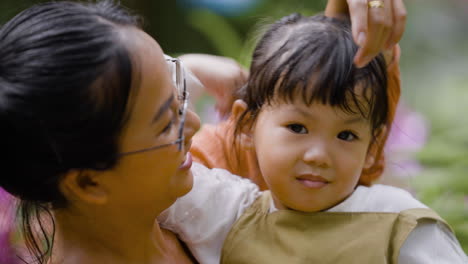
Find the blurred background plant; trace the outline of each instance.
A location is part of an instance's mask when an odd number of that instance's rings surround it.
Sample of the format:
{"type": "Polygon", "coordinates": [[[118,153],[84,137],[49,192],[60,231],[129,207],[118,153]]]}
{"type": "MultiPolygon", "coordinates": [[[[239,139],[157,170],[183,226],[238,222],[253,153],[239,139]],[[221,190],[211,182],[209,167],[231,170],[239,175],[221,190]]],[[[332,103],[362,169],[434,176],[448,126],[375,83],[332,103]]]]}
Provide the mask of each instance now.
{"type": "MultiPolygon", "coordinates": [[[[387,150],[387,167],[383,182],[407,188],[426,204],[434,209],[447,220],[453,228],[465,251],[468,252],[468,50],[468,0],[406,0],[408,15],[406,31],[401,43],[402,53],[401,63],[403,99],[387,150]]],[[[206,53],[232,57],[248,68],[252,49],[262,27],[285,15],[295,12],[311,15],[323,10],[326,4],[325,0],[176,0],[166,1],[144,0],[121,0],[121,2],[144,17],[144,29],[156,39],[167,53],[175,56],[186,53],[206,53]]],[[[45,2],[40,0],[0,0],[0,23],[4,22],[23,9],[34,3],[45,2]]],[[[204,121],[215,122],[217,117],[212,107],[212,99],[205,97],[195,104],[204,121]]]]}

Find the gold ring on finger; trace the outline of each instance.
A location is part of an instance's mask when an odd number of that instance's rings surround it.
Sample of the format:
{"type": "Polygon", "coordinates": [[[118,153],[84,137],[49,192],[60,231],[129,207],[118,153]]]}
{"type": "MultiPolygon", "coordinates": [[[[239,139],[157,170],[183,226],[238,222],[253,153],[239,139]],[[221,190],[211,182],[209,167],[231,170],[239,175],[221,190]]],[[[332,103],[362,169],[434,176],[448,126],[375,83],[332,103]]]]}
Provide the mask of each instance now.
{"type": "Polygon", "coordinates": [[[381,0],[372,0],[368,2],[369,9],[370,8],[383,8],[384,6],[384,2],[381,0]]]}

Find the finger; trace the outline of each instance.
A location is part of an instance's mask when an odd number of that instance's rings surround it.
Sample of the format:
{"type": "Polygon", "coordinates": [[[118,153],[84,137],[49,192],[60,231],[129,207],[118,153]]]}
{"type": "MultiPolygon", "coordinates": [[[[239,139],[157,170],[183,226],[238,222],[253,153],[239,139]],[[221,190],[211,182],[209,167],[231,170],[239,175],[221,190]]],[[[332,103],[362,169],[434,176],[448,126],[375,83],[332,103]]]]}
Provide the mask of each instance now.
{"type": "Polygon", "coordinates": [[[374,7],[369,8],[368,38],[364,46],[363,45],[364,52],[375,53],[383,49],[383,44],[387,42],[388,35],[383,34],[389,32],[393,22],[392,14],[392,8],[389,0],[385,1],[381,0],[383,3],[383,7],[374,7]]]}
{"type": "Polygon", "coordinates": [[[348,5],[351,23],[352,29],[352,34],[354,40],[358,46],[362,46],[365,42],[367,37],[368,25],[368,7],[367,0],[348,0],[348,5]]]}
{"type": "Polygon", "coordinates": [[[382,36],[384,32],[383,28],[374,24],[369,24],[368,35],[369,36],[363,46],[359,48],[354,61],[357,67],[362,67],[366,65],[377,55],[379,51],[378,47],[383,45],[382,36]]]}
{"type": "Polygon", "coordinates": [[[381,38],[382,40],[382,42],[379,47],[381,48],[378,51],[379,53],[384,51],[387,50],[387,44],[389,43],[390,37],[391,37],[393,33],[393,29],[391,28],[386,28],[388,29],[384,29],[384,33],[383,33],[381,38]]]}
{"type": "Polygon", "coordinates": [[[363,67],[369,63],[379,52],[380,51],[372,46],[381,46],[383,45],[383,41],[382,37],[385,33],[383,29],[381,28],[377,28],[370,31],[373,33],[369,35],[375,36],[375,40],[368,40],[374,44],[365,43],[365,45],[361,48],[359,48],[354,60],[355,65],[360,68],[361,67],[363,67]]]}
{"type": "Polygon", "coordinates": [[[404,5],[403,0],[394,0],[393,3],[393,20],[394,24],[392,32],[387,41],[385,48],[388,49],[390,48],[399,42],[403,35],[405,29],[407,13],[406,9],[404,5]]]}
{"type": "Polygon", "coordinates": [[[392,14],[391,16],[392,8],[386,0],[387,4],[383,1],[383,7],[369,7],[368,26],[368,31],[367,38],[365,42],[361,47],[361,49],[355,61],[357,66],[360,67],[364,66],[367,63],[383,49],[389,37],[391,31],[390,30],[392,23],[392,14]]]}

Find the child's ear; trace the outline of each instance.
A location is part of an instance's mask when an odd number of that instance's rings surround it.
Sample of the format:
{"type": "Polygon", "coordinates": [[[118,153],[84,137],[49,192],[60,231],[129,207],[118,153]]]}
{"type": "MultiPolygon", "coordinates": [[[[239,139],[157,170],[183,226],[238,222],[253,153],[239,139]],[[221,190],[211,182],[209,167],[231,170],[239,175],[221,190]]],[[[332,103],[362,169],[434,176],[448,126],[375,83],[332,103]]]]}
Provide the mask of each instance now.
{"type": "Polygon", "coordinates": [[[98,172],[90,170],[71,170],[65,174],[61,181],[59,185],[60,190],[68,200],[75,201],[82,201],[87,203],[98,204],[104,204],[107,202],[108,194],[107,189],[103,182],[103,177],[99,177],[98,172]]]}
{"type": "Polygon", "coordinates": [[[372,154],[369,152],[368,152],[364,165],[364,169],[368,169],[370,168],[374,165],[376,156],[372,154]]]}
{"type": "Polygon", "coordinates": [[[373,138],[371,142],[369,147],[364,165],[364,169],[368,169],[372,167],[375,164],[377,156],[382,150],[384,146],[387,131],[386,126],[382,126],[377,132],[375,138],[373,138]]]}
{"type": "Polygon", "coordinates": [[[232,117],[234,120],[234,122],[238,122],[241,117],[243,120],[247,120],[247,122],[242,122],[242,126],[239,132],[238,138],[242,147],[245,148],[249,149],[253,148],[252,124],[249,121],[251,117],[249,113],[244,116],[242,116],[247,109],[247,105],[244,100],[238,99],[233,103],[232,110],[232,117]]]}
{"type": "Polygon", "coordinates": [[[247,109],[247,105],[246,102],[241,99],[236,99],[232,105],[231,113],[235,120],[237,121],[245,111],[247,109]]]}

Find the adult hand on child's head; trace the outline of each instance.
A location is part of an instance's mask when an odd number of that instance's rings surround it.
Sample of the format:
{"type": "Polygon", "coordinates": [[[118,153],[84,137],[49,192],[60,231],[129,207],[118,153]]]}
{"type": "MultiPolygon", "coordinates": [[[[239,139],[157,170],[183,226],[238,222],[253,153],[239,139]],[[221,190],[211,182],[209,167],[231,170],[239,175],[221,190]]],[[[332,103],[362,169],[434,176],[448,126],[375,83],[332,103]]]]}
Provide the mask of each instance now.
{"type": "Polygon", "coordinates": [[[352,32],[354,40],[360,47],[355,57],[354,63],[359,67],[363,67],[382,50],[392,48],[401,38],[404,31],[406,19],[406,11],[403,0],[329,0],[325,13],[328,16],[335,17],[339,17],[345,14],[349,14],[352,26],[352,32]]]}
{"type": "MultiPolygon", "coordinates": [[[[234,60],[226,57],[202,54],[188,54],[180,57],[184,64],[202,83],[205,87],[207,93],[215,97],[216,101],[216,108],[223,117],[229,115],[233,103],[236,99],[236,93],[247,81],[249,72],[234,60]]],[[[199,95],[204,91],[196,91],[199,95]]]]}

